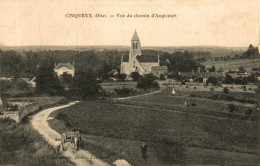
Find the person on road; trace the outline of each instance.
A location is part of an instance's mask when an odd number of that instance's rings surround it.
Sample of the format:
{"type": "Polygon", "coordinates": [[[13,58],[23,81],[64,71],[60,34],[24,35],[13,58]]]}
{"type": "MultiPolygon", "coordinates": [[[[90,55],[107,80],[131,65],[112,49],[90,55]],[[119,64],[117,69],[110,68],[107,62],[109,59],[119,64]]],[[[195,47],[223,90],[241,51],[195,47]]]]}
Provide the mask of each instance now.
{"type": "Polygon", "coordinates": [[[148,150],[148,148],[147,150],[148,146],[146,142],[143,142],[141,147],[141,151],[143,159],[146,160],[148,156],[147,154],[148,150]]]}

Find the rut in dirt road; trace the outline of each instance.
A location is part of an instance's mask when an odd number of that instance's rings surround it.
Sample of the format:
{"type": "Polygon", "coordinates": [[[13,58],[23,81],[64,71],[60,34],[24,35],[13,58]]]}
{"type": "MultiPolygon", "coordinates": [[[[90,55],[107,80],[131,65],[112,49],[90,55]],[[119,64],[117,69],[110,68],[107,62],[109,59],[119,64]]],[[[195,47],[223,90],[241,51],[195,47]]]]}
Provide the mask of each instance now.
{"type": "MultiPolygon", "coordinates": [[[[49,125],[47,121],[50,114],[55,111],[75,104],[78,102],[74,102],[66,105],[60,106],[55,107],[44,110],[36,114],[32,117],[31,123],[32,127],[36,130],[42,135],[44,136],[48,143],[54,147],[56,147],[59,143],[60,145],[60,141],[55,141],[55,138],[59,138],[61,137],[59,133],[52,129],[49,125]]],[[[110,164],[104,162],[99,159],[95,158],[93,158],[93,155],[89,152],[85,150],[79,150],[75,152],[70,143],[66,143],[65,146],[65,151],[61,151],[63,155],[68,158],[77,165],[80,166],[94,166],[92,165],[99,166],[106,166],[110,164]]]]}

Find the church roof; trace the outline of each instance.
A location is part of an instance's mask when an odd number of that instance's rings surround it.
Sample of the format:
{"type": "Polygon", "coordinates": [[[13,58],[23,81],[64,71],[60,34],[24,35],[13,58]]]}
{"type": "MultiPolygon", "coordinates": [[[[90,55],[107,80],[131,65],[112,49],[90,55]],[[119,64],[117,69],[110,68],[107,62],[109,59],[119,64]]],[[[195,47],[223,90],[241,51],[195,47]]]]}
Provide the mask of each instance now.
{"type": "Polygon", "coordinates": [[[139,38],[136,31],[135,30],[133,37],[132,36],[132,41],[139,41],[139,38]]]}
{"type": "Polygon", "coordinates": [[[145,54],[140,55],[142,56],[137,56],[137,60],[141,63],[157,63],[158,61],[158,55],[151,55],[147,54],[149,55],[145,54]]]}
{"type": "Polygon", "coordinates": [[[69,63],[60,63],[56,65],[55,68],[55,69],[59,69],[63,67],[70,69],[74,69],[74,67],[69,63]]]}

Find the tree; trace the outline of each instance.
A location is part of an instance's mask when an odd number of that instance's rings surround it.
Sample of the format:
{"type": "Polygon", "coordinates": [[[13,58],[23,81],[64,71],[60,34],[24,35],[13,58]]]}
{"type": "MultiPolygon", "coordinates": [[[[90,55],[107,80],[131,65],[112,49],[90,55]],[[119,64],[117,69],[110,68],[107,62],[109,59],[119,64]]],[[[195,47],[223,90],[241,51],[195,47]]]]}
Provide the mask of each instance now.
{"type": "Polygon", "coordinates": [[[166,80],[165,75],[164,74],[160,74],[160,80],[166,80]]]}
{"type": "Polygon", "coordinates": [[[156,82],[156,78],[155,76],[151,74],[147,74],[138,81],[137,88],[140,88],[146,90],[148,89],[159,88],[159,85],[157,81],[156,82]]]}
{"type": "Polygon", "coordinates": [[[72,85],[73,79],[72,75],[65,72],[66,73],[63,73],[61,77],[62,83],[64,86],[71,87],[72,85]]]}
{"type": "Polygon", "coordinates": [[[224,89],[223,87],[223,92],[226,94],[230,93],[229,92],[229,88],[225,87],[224,89]]]}
{"type": "Polygon", "coordinates": [[[138,81],[142,76],[137,72],[133,72],[130,74],[130,78],[131,76],[134,81],[138,81]]]}
{"type": "Polygon", "coordinates": [[[116,75],[116,78],[121,81],[124,81],[126,79],[127,75],[122,73],[123,74],[119,73],[116,75]]]}
{"type": "Polygon", "coordinates": [[[62,93],[63,87],[59,79],[58,78],[58,77],[54,71],[54,63],[51,62],[51,60],[47,60],[47,58],[39,67],[37,71],[36,80],[35,79],[36,85],[36,91],[37,93],[53,95],[60,95],[61,91],[62,93]]]}
{"type": "Polygon", "coordinates": [[[215,72],[216,70],[215,66],[213,66],[207,70],[209,70],[209,72],[215,72]]]}
{"type": "Polygon", "coordinates": [[[102,89],[102,87],[100,85],[100,81],[97,80],[97,77],[92,70],[76,70],[76,72],[73,81],[73,86],[72,90],[74,94],[75,95],[80,98],[86,99],[88,97],[94,97],[98,95],[98,94],[102,89]]]}
{"type": "Polygon", "coordinates": [[[218,83],[218,79],[216,77],[212,76],[208,78],[207,82],[210,83],[212,83],[215,87],[218,83]]]}
{"type": "Polygon", "coordinates": [[[234,83],[234,80],[230,75],[226,73],[224,81],[226,84],[230,84],[234,83]]]}
{"type": "Polygon", "coordinates": [[[239,72],[242,73],[246,72],[246,69],[242,66],[239,67],[239,72]]]}

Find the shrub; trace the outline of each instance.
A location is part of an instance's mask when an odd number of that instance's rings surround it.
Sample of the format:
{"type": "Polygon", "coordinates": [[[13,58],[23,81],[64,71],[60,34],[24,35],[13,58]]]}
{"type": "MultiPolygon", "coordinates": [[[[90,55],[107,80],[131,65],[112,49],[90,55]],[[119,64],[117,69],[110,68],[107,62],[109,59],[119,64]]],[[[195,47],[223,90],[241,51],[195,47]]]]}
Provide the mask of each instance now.
{"type": "Polygon", "coordinates": [[[249,116],[252,114],[253,110],[250,108],[246,110],[245,113],[248,117],[249,116]]]}
{"type": "Polygon", "coordinates": [[[196,106],[196,104],[194,103],[192,103],[191,106],[196,106]]]}
{"type": "Polygon", "coordinates": [[[114,89],[114,90],[118,96],[130,96],[137,93],[136,92],[134,89],[130,88],[123,88],[121,89],[114,89]]]}
{"type": "Polygon", "coordinates": [[[138,81],[142,76],[137,72],[132,72],[130,75],[131,78],[132,76],[133,81],[138,81]]]}
{"type": "Polygon", "coordinates": [[[197,87],[195,85],[193,89],[197,89],[197,87]]]}
{"type": "Polygon", "coordinates": [[[160,75],[160,80],[166,80],[165,75],[163,74],[160,75]]]}
{"type": "Polygon", "coordinates": [[[212,92],[214,92],[215,88],[214,90],[214,87],[211,87],[210,90],[212,92]]]}
{"type": "Polygon", "coordinates": [[[71,125],[71,124],[67,116],[68,115],[61,112],[59,112],[56,117],[56,119],[58,119],[64,121],[66,127],[70,127],[71,125]]]}
{"type": "Polygon", "coordinates": [[[228,87],[224,87],[226,88],[223,88],[223,92],[226,94],[230,93],[229,92],[229,88],[228,87]]]}
{"type": "Polygon", "coordinates": [[[147,74],[138,81],[137,88],[144,89],[144,90],[156,88],[159,88],[159,85],[157,81],[156,82],[156,77],[151,74],[147,74]]]}
{"type": "Polygon", "coordinates": [[[229,113],[230,111],[231,113],[235,111],[236,110],[236,106],[234,104],[230,104],[228,105],[229,109],[229,113]]]}

